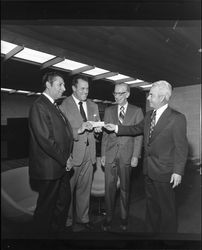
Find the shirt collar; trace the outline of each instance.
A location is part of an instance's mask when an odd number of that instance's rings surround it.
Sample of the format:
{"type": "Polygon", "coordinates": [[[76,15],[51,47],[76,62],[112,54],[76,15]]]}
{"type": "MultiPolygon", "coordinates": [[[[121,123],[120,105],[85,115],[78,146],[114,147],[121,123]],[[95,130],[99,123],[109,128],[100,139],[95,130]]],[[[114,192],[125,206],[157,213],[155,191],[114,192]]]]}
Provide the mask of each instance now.
{"type": "Polygon", "coordinates": [[[46,96],[50,101],[50,102],[54,104],[54,100],[51,96],[44,92],[42,94],[46,96]]]}
{"type": "Polygon", "coordinates": [[[126,111],[128,106],[128,102],[127,101],[125,105],[119,105],[118,103],[118,109],[121,110],[119,109],[123,106],[124,107],[124,111],[126,111]]]}
{"type": "Polygon", "coordinates": [[[163,113],[168,106],[168,104],[167,104],[163,105],[163,106],[156,110],[156,114],[159,116],[163,113]]]}
{"type": "Polygon", "coordinates": [[[79,105],[79,102],[83,102],[85,105],[86,101],[81,101],[78,99],[72,94],[72,96],[77,105],[79,105]]]}

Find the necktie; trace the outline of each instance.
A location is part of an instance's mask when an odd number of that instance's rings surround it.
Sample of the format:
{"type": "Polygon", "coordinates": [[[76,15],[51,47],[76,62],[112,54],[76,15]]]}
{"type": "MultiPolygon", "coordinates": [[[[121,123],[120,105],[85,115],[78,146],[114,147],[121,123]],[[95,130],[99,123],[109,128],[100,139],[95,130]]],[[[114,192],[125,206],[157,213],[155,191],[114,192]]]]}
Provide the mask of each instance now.
{"type": "Polygon", "coordinates": [[[54,103],[55,107],[56,107],[64,121],[66,124],[66,119],[62,112],[61,111],[57,103],[55,101],[54,103]]]}
{"type": "Polygon", "coordinates": [[[120,124],[122,124],[124,119],[125,114],[124,110],[124,106],[121,106],[119,116],[119,120],[120,124]]]}
{"type": "Polygon", "coordinates": [[[154,129],[156,117],[156,110],[154,110],[151,116],[151,121],[149,135],[149,141],[151,139],[152,133],[154,129]]]}
{"type": "Polygon", "coordinates": [[[83,102],[79,102],[80,108],[80,112],[84,122],[88,121],[87,120],[85,112],[83,108],[83,102]]]}

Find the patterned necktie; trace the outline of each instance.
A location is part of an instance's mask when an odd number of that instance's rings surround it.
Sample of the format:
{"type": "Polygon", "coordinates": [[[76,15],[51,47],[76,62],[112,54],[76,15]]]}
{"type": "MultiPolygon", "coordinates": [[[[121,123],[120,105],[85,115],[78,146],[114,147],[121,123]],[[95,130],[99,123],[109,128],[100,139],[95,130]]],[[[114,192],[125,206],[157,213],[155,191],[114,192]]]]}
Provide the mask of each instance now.
{"type": "Polygon", "coordinates": [[[156,110],[154,110],[151,116],[151,121],[149,135],[149,141],[151,139],[152,133],[154,129],[156,117],[156,110]]]}
{"type": "Polygon", "coordinates": [[[124,110],[124,106],[121,106],[119,116],[119,120],[120,124],[122,124],[124,119],[125,114],[124,110]]]}
{"type": "Polygon", "coordinates": [[[80,108],[80,112],[84,122],[88,121],[87,120],[85,112],[83,108],[83,102],[79,102],[80,108]]]}

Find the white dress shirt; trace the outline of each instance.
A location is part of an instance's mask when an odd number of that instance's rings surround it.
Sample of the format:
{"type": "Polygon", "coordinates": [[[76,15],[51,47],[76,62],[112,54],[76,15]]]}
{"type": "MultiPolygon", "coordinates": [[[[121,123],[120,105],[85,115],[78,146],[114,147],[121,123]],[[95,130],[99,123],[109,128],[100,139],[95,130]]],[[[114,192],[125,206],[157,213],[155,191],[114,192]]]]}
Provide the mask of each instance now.
{"type": "Polygon", "coordinates": [[[72,96],[78,108],[78,109],[80,113],[80,107],[79,102],[82,102],[83,104],[83,108],[86,115],[87,120],[88,119],[87,112],[87,106],[86,101],[81,101],[78,99],[72,94],[72,96]]]}
{"type": "Polygon", "coordinates": [[[168,106],[168,104],[166,104],[160,108],[156,110],[156,114],[155,125],[156,125],[159,119],[162,114],[166,109],[168,106]]]}

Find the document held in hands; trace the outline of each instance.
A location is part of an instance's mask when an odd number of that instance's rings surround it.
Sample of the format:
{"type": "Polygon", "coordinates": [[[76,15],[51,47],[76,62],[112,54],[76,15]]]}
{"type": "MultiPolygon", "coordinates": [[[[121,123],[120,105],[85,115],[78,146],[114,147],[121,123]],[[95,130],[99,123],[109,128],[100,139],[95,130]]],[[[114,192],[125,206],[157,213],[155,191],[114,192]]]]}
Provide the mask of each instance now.
{"type": "Polygon", "coordinates": [[[100,121],[94,122],[96,121],[89,121],[92,125],[94,127],[102,127],[106,124],[104,122],[100,121]]]}

